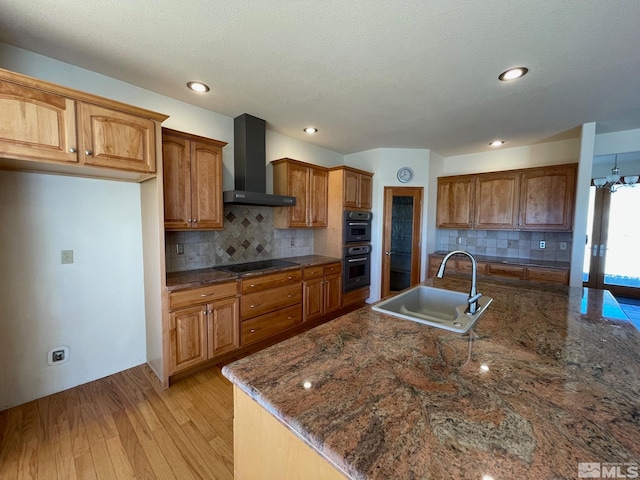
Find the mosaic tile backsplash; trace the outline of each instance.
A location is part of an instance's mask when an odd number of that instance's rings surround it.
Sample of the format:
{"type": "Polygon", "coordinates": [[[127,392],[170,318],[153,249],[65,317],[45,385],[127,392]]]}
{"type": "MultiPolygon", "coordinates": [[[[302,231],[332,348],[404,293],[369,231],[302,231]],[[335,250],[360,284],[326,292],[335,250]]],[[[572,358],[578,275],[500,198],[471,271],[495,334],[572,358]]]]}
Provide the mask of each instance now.
{"type": "Polygon", "coordinates": [[[503,231],[465,230],[455,230],[443,229],[438,231],[439,239],[439,250],[448,251],[460,249],[473,254],[515,258],[569,262],[571,258],[572,238],[572,232],[537,232],[503,231]],[[540,249],[538,243],[543,240],[545,241],[545,249],[540,249]],[[566,249],[561,249],[562,245],[566,249]]]}
{"type": "Polygon", "coordinates": [[[172,272],[206,268],[223,264],[244,262],[274,258],[283,258],[313,254],[313,231],[303,229],[295,229],[273,230],[273,211],[270,207],[228,206],[224,210],[224,229],[219,231],[192,231],[166,232],[165,236],[167,272],[172,272]],[[182,245],[184,253],[178,254],[177,245],[182,245]]]}

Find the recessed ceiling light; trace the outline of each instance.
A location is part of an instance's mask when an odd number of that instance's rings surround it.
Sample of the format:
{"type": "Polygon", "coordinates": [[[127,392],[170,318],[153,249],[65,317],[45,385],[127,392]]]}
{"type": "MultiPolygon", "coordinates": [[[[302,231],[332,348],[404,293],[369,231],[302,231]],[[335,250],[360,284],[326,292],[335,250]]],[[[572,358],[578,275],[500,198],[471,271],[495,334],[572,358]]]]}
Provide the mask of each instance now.
{"type": "Polygon", "coordinates": [[[504,81],[514,80],[523,76],[528,72],[528,68],[524,67],[517,67],[508,70],[499,75],[499,80],[504,81]]]}
{"type": "Polygon", "coordinates": [[[493,147],[497,147],[502,146],[505,142],[501,140],[495,140],[489,143],[489,145],[493,147]]]}
{"type": "Polygon", "coordinates": [[[188,88],[196,92],[201,93],[205,93],[211,90],[210,89],[206,84],[199,82],[193,82],[193,81],[187,83],[188,88]]]}
{"type": "Polygon", "coordinates": [[[318,132],[318,129],[313,127],[308,127],[303,130],[303,131],[308,134],[314,134],[318,132]]]}

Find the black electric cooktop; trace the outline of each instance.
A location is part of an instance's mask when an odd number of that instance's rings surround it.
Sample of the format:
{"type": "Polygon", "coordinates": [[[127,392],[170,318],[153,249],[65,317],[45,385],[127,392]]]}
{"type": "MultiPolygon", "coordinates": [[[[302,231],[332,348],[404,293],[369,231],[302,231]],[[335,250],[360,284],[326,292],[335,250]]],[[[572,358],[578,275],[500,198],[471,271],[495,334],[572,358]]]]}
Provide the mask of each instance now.
{"type": "Polygon", "coordinates": [[[215,269],[235,273],[244,273],[266,269],[284,267],[293,266],[297,265],[295,263],[278,259],[271,259],[259,261],[235,264],[224,266],[215,267],[215,269]]]}

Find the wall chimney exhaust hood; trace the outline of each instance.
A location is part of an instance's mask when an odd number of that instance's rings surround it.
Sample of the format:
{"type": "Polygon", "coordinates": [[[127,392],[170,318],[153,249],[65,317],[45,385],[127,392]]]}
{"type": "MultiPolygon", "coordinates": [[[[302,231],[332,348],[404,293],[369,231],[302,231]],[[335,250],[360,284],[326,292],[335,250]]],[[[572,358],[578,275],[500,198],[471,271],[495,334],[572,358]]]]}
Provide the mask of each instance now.
{"type": "Polygon", "coordinates": [[[297,203],[295,197],[269,194],[266,193],[266,160],[265,137],[266,121],[245,113],[234,119],[234,176],[235,190],[222,192],[224,204],[268,206],[293,206],[297,203]]]}

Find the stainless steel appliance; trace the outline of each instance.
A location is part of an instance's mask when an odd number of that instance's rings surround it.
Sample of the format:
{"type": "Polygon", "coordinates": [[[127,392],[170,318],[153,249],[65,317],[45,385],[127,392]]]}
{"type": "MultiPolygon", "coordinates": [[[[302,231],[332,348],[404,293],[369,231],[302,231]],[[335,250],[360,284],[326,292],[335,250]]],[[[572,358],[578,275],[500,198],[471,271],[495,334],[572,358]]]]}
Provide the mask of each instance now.
{"type": "Polygon", "coordinates": [[[344,211],[344,244],[369,242],[371,241],[371,227],[372,213],[370,212],[354,211],[344,211]]]}
{"type": "Polygon", "coordinates": [[[343,264],[343,292],[345,292],[370,285],[371,248],[371,245],[346,246],[344,247],[343,264]]]}

